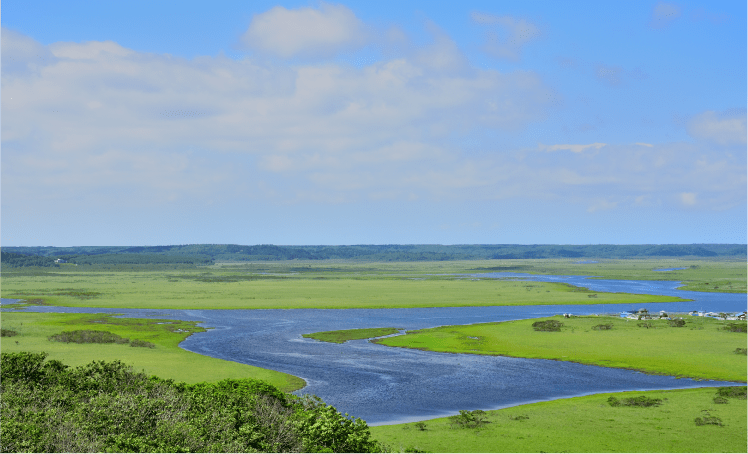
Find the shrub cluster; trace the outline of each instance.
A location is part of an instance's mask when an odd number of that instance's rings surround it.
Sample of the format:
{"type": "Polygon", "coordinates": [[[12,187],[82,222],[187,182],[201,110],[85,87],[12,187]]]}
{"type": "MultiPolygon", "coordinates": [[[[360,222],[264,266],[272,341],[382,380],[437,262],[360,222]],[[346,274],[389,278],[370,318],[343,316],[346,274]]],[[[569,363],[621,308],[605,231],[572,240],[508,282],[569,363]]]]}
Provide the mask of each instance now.
{"type": "Polygon", "coordinates": [[[449,417],[450,425],[454,428],[476,428],[488,423],[486,413],[481,410],[468,411],[466,410],[459,410],[460,414],[449,417]]]}
{"type": "Polygon", "coordinates": [[[733,332],[742,332],[744,333],[748,331],[747,327],[748,327],[747,323],[729,323],[722,328],[722,329],[733,332]]]}
{"type": "Polygon", "coordinates": [[[140,347],[155,348],[155,344],[138,339],[133,339],[131,342],[129,338],[124,338],[108,331],[88,330],[76,330],[74,331],[67,331],[54,335],[48,337],[48,340],[53,341],[71,343],[110,343],[125,344],[129,343],[131,347],[140,347]]]}
{"type": "Polygon", "coordinates": [[[671,327],[684,327],[686,323],[686,321],[681,319],[677,319],[673,320],[669,320],[668,323],[671,327]]]}
{"type": "Polygon", "coordinates": [[[18,334],[16,331],[8,329],[0,329],[0,337],[12,337],[17,335],[18,334]]]}
{"type": "Polygon", "coordinates": [[[298,397],[284,393],[267,383],[253,379],[225,380],[215,383],[185,384],[137,373],[119,361],[111,362],[95,361],[87,365],[71,368],[55,360],[46,361],[46,353],[2,353],[0,360],[0,403],[2,427],[0,434],[0,452],[332,452],[362,452],[381,451],[381,446],[371,439],[367,423],[341,414],[315,396],[298,397]]]}
{"type": "Polygon", "coordinates": [[[601,325],[596,325],[591,328],[594,330],[608,330],[612,329],[613,325],[611,324],[599,324],[601,325]]]}
{"type": "Polygon", "coordinates": [[[736,354],[748,355],[748,349],[746,348],[736,348],[734,352],[736,354]]]}
{"type": "Polygon", "coordinates": [[[694,420],[696,425],[699,426],[708,425],[712,425],[723,426],[723,423],[720,417],[712,416],[707,413],[702,417],[698,417],[694,420]]]}
{"type": "Polygon", "coordinates": [[[53,341],[71,343],[116,343],[120,344],[129,343],[129,339],[128,339],[107,331],[89,330],[76,330],[74,331],[64,331],[58,334],[54,335],[48,337],[48,340],[53,341]]]}
{"type": "Polygon", "coordinates": [[[544,331],[548,332],[557,331],[561,331],[561,327],[564,326],[562,322],[555,320],[546,320],[544,321],[538,321],[533,323],[532,326],[535,331],[544,331]]]}
{"type": "Polygon", "coordinates": [[[621,400],[611,396],[608,400],[609,405],[613,407],[620,407],[624,406],[631,407],[653,407],[660,406],[664,400],[655,398],[650,398],[646,396],[640,396],[629,398],[625,398],[621,400]]]}
{"type": "Polygon", "coordinates": [[[717,388],[717,395],[722,397],[729,398],[735,398],[739,399],[746,400],[746,396],[748,387],[746,386],[735,386],[731,387],[721,387],[717,388]]]}

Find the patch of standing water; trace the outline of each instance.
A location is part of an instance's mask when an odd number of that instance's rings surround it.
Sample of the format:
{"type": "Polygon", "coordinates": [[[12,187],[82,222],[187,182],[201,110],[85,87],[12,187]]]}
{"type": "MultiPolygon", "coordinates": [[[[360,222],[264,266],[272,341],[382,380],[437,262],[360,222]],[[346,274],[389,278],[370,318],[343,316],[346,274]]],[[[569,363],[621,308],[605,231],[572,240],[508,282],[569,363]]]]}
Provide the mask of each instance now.
{"type": "Polygon", "coordinates": [[[684,267],[679,267],[677,268],[671,268],[653,269],[652,271],[662,272],[667,271],[684,270],[688,268],[684,267]]]}

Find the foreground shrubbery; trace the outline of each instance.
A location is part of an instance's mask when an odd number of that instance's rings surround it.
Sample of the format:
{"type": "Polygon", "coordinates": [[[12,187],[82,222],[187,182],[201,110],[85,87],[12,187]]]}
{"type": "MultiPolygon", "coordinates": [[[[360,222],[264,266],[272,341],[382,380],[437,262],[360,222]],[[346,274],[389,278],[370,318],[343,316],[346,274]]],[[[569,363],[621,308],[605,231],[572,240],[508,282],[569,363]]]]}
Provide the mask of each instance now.
{"type": "Polygon", "coordinates": [[[372,440],[366,422],[343,415],[314,396],[298,397],[284,393],[265,382],[249,379],[223,381],[190,385],[147,376],[118,361],[109,363],[97,361],[73,369],[55,360],[45,361],[46,353],[2,353],[0,372],[1,414],[0,451],[5,452],[360,452],[382,451],[382,447],[372,440]]]}

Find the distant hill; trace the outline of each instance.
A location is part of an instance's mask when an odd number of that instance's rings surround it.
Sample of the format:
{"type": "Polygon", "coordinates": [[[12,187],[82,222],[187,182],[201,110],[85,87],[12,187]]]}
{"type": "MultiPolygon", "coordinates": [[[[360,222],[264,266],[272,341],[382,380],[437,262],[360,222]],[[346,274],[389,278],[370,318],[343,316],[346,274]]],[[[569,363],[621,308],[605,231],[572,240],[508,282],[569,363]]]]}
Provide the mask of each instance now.
{"type": "Polygon", "coordinates": [[[680,244],[658,245],[516,245],[506,244],[484,245],[378,245],[314,246],[236,245],[194,244],[188,245],[148,246],[6,247],[2,248],[2,264],[9,266],[54,266],[52,258],[63,258],[72,263],[125,265],[146,264],[172,264],[195,265],[209,264],[218,261],[267,261],[340,259],[366,261],[437,261],[494,259],[607,258],[611,259],[660,257],[728,258],[743,259],[747,257],[747,244],[680,244]]]}

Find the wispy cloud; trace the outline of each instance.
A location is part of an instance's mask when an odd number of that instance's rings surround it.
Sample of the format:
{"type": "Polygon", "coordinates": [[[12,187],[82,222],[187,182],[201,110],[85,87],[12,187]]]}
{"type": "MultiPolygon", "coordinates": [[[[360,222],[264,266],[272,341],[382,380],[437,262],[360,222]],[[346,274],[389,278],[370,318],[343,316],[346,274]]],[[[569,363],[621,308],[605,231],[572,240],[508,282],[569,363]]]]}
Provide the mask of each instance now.
{"type": "Polygon", "coordinates": [[[719,113],[714,111],[706,111],[691,118],[687,125],[687,130],[690,135],[696,138],[710,141],[721,145],[742,144],[746,144],[747,124],[746,109],[738,109],[733,111],[727,111],[719,113]]]}
{"type": "Polygon", "coordinates": [[[596,142],[594,143],[585,145],[581,144],[562,144],[552,145],[548,146],[540,144],[538,149],[550,152],[560,150],[566,150],[571,151],[575,153],[580,153],[587,149],[592,148],[598,150],[608,144],[596,142]]]}
{"type": "Polygon", "coordinates": [[[520,60],[523,47],[529,43],[540,38],[542,34],[540,27],[525,19],[518,18],[511,16],[500,16],[479,12],[471,12],[471,18],[474,23],[488,27],[483,50],[488,54],[497,58],[502,58],[514,61],[520,60]]]}
{"type": "Polygon", "coordinates": [[[675,3],[667,2],[659,2],[653,9],[650,23],[650,27],[657,29],[662,29],[667,27],[681,16],[681,7],[675,3]]]}

